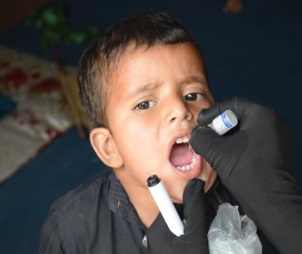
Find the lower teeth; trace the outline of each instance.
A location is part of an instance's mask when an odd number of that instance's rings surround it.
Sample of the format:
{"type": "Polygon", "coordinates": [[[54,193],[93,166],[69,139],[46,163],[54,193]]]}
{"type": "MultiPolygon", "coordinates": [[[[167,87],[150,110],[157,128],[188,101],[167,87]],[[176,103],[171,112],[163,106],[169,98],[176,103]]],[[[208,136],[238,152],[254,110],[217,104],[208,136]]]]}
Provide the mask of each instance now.
{"type": "Polygon", "coordinates": [[[194,155],[192,156],[192,160],[190,164],[189,165],[181,166],[177,167],[177,169],[183,171],[187,171],[193,168],[196,162],[196,159],[194,155]]]}

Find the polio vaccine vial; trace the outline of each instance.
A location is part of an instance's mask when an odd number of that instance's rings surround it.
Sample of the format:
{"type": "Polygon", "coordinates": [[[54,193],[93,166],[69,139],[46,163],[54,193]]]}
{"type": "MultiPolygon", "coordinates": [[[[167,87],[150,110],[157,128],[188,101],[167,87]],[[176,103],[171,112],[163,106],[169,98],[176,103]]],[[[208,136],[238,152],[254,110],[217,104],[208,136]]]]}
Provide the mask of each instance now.
{"type": "Polygon", "coordinates": [[[222,135],[224,134],[233,128],[238,124],[238,120],[236,116],[233,111],[229,110],[226,110],[214,119],[211,124],[207,125],[214,130],[217,134],[222,135]]]}

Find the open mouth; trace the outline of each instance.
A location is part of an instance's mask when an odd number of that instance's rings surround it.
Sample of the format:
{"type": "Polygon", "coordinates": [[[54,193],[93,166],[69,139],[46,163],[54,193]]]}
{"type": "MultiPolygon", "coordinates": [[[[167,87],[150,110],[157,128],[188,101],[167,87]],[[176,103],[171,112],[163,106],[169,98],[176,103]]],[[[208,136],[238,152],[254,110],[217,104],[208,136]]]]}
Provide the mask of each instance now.
{"type": "Polygon", "coordinates": [[[196,162],[196,157],[195,159],[194,153],[188,142],[190,138],[186,137],[183,137],[185,138],[180,138],[176,140],[176,142],[172,147],[170,154],[169,161],[170,159],[171,164],[179,170],[183,171],[187,171],[191,169],[195,166],[196,162]]]}

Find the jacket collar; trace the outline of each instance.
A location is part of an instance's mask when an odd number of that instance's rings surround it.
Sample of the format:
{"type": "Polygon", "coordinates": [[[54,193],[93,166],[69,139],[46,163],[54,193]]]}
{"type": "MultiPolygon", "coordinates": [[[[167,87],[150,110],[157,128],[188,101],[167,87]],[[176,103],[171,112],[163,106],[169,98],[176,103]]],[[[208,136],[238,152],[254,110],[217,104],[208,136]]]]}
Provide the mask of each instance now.
{"type": "Polygon", "coordinates": [[[109,177],[110,179],[110,183],[111,183],[110,187],[109,192],[108,202],[110,210],[118,216],[128,221],[136,224],[140,226],[141,228],[145,229],[145,227],[139,218],[137,213],[133,205],[130,201],[128,196],[125,190],[120,182],[113,172],[109,177]]]}

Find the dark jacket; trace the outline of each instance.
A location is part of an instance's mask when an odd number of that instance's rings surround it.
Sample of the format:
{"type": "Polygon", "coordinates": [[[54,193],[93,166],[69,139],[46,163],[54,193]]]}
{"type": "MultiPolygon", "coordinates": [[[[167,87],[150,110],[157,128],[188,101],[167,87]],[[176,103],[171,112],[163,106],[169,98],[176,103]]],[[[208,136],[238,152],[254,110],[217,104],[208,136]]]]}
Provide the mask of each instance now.
{"type": "MultiPolygon", "coordinates": [[[[56,201],[51,208],[48,218],[44,224],[42,234],[40,245],[40,254],[97,254],[101,253],[110,254],[116,253],[147,254],[148,250],[143,243],[146,228],[140,220],[133,206],[130,202],[121,184],[114,174],[110,170],[97,175],[85,183],[56,201]]],[[[218,206],[223,202],[228,202],[232,204],[236,204],[236,202],[220,182],[218,178],[206,195],[207,199],[208,222],[211,223],[216,214],[218,206]]],[[[181,213],[182,207],[178,206],[179,213],[181,213]]]]}

